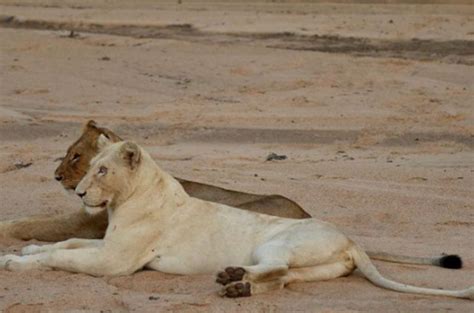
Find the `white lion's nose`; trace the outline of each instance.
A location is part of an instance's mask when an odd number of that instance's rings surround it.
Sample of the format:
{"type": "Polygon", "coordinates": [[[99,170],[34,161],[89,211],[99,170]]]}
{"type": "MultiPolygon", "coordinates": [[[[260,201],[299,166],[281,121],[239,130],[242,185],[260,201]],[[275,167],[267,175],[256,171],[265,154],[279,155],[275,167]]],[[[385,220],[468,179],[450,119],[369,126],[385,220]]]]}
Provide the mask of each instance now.
{"type": "Polygon", "coordinates": [[[81,198],[85,196],[87,192],[85,191],[83,192],[76,190],[76,194],[80,197],[81,197],[81,198]]]}

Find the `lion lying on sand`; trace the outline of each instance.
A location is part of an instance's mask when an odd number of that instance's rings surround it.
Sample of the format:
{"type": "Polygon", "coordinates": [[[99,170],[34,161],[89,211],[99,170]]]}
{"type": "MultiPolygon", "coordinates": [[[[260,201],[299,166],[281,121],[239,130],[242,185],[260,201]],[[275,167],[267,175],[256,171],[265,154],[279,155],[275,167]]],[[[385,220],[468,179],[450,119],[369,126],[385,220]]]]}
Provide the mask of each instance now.
{"type": "Polygon", "coordinates": [[[286,284],[297,281],[311,281],[326,280],[347,275],[357,267],[366,278],[378,286],[402,292],[449,296],[461,298],[474,299],[474,287],[463,290],[442,290],[416,287],[391,281],[380,275],[365,252],[356,244],[330,224],[316,219],[292,219],[275,217],[237,209],[224,205],[190,197],[177,180],[159,168],[147,152],[134,143],[128,142],[113,143],[101,134],[98,141],[99,154],[93,159],[89,170],[76,189],[85,206],[91,209],[108,211],[109,225],[103,240],[73,239],[51,245],[41,246],[29,246],[23,249],[24,256],[9,255],[0,257],[0,267],[15,271],[39,268],[53,268],[99,276],[106,275],[128,275],[144,267],[172,274],[190,274],[209,273],[225,269],[217,274],[217,282],[223,285],[221,295],[229,297],[240,297],[283,288],[286,284]]]}
{"type": "MultiPolygon", "coordinates": [[[[108,223],[108,214],[106,210],[100,211],[96,214],[90,214],[83,208],[75,213],[69,214],[22,218],[17,220],[5,221],[0,222],[0,237],[10,237],[26,240],[33,239],[56,242],[72,238],[100,239],[104,237],[108,223]]],[[[280,195],[258,195],[224,189],[219,187],[176,178],[181,184],[186,192],[191,196],[205,200],[217,202],[246,210],[282,217],[295,218],[310,218],[309,214],[302,209],[298,204],[280,195]]],[[[90,162],[98,153],[97,141],[100,135],[104,135],[112,142],[123,141],[120,137],[110,130],[99,126],[92,120],[85,125],[82,135],[67,149],[67,153],[55,172],[55,178],[63,185],[66,190],[74,190],[89,169],[90,162]]],[[[412,257],[380,252],[366,251],[371,258],[391,262],[432,265],[456,269],[462,267],[462,261],[457,255],[448,255],[437,257],[412,257]]]]}
{"type": "MultiPolygon", "coordinates": [[[[0,237],[7,237],[28,240],[33,239],[56,242],[72,238],[78,238],[99,239],[104,237],[108,222],[107,211],[92,215],[82,209],[71,214],[55,215],[36,217],[30,217],[14,220],[0,222],[0,237]]],[[[307,218],[311,216],[296,203],[280,195],[267,195],[251,194],[222,188],[193,181],[177,178],[183,186],[187,193],[197,198],[222,203],[243,209],[282,217],[297,218],[307,218]]],[[[98,154],[97,139],[102,133],[115,143],[123,140],[109,129],[99,126],[92,120],[86,124],[80,137],[67,149],[67,153],[55,171],[55,177],[63,186],[67,190],[74,190],[89,168],[91,159],[98,154]]]]}

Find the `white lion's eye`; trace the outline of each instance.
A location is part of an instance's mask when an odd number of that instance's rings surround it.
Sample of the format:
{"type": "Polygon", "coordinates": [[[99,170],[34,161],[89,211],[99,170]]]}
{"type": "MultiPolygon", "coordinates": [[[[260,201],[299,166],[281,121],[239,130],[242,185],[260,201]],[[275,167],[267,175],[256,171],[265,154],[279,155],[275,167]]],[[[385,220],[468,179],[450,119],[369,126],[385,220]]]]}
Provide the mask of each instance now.
{"type": "Polygon", "coordinates": [[[106,174],[107,174],[107,168],[105,166],[101,166],[98,171],[98,174],[102,176],[106,174]]]}

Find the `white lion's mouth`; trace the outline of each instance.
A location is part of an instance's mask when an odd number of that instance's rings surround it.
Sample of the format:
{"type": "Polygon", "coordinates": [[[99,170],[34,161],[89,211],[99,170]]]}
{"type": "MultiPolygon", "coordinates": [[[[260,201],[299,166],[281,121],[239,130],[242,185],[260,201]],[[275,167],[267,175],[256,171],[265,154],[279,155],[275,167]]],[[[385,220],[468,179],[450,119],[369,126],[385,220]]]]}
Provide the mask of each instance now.
{"type": "Polygon", "coordinates": [[[85,202],[84,203],[84,207],[86,212],[91,215],[94,215],[104,211],[106,208],[108,202],[107,200],[97,205],[92,205],[85,202]]]}
{"type": "Polygon", "coordinates": [[[90,204],[85,201],[84,202],[85,206],[92,208],[105,208],[107,206],[108,200],[106,200],[104,201],[99,204],[95,204],[97,205],[90,204]]]}

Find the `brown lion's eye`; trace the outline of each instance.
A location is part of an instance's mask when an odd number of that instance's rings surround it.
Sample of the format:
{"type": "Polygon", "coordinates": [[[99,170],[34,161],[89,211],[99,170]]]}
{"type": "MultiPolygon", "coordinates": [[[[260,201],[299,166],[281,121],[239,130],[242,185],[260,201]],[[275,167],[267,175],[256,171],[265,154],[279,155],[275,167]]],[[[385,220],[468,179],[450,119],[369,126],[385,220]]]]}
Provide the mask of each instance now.
{"type": "Polygon", "coordinates": [[[106,174],[108,169],[104,166],[101,166],[98,171],[98,174],[102,176],[106,174]]]}
{"type": "Polygon", "coordinates": [[[81,155],[77,153],[75,153],[71,161],[75,163],[76,162],[79,160],[81,155]]]}

